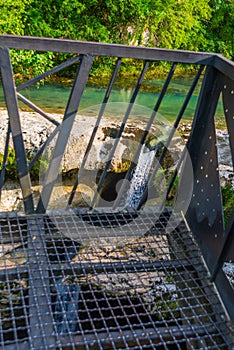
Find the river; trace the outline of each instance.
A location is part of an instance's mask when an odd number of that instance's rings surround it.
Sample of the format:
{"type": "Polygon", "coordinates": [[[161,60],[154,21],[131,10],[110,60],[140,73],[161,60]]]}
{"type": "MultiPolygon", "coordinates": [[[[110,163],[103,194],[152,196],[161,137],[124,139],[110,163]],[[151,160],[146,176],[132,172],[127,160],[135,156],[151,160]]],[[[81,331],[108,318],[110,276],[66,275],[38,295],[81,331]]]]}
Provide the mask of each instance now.
{"type": "MultiPolygon", "coordinates": [[[[39,87],[33,86],[22,91],[23,95],[48,113],[59,113],[63,114],[64,112],[71,88],[71,84],[67,83],[47,83],[39,87]]],[[[190,86],[192,82],[192,78],[174,78],[169,85],[168,90],[160,106],[159,114],[171,122],[176,118],[188,92],[190,86]]],[[[148,111],[153,109],[158,97],[164,81],[163,79],[152,79],[146,81],[142,86],[135,103],[138,107],[132,111],[132,115],[142,113],[142,110],[148,111]]],[[[96,106],[101,104],[103,100],[105,92],[105,88],[92,84],[88,84],[85,89],[81,102],[79,110],[87,115],[95,114],[97,110],[96,106]]],[[[111,108],[106,110],[106,114],[113,114],[113,103],[127,103],[129,102],[133,92],[134,87],[120,88],[118,83],[113,89],[110,96],[111,108]]],[[[200,87],[199,82],[184,113],[184,120],[188,121],[192,119],[198,98],[200,87]]],[[[220,122],[223,118],[223,110],[221,102],[219,102],[216,117],[220,122]]],[[[0,109],[5,107],[2,89],[0,89],[0,109]]],[[[20,102],[19,104],[21,108],[26,107],[20,102]]]]}

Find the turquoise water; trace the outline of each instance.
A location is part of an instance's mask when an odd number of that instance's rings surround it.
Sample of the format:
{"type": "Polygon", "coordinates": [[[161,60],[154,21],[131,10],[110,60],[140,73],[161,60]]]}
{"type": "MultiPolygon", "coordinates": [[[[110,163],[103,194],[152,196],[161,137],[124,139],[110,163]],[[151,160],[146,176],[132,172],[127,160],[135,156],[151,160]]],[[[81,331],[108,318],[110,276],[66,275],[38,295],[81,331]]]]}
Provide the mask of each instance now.
{"type": "MultiPolygon", "coordinates": [[[[64,113],[71,89],[71,85],[67,84],[47,84],[37,87],[33,86],[22,91],[22,94],[45,111],[49,113],[64,113]]],[[[165,96],[159,110],[159,114],[171,121],[175,120],[184,101],[187,93],[191,84],[191,79],[175,79],[170,83],[167,94],[165,96]]],[[[135,102],[137,107],[133,109],[132,116],[140,117],[144,114],[150,114],[158,98],[160,89],[162,88],[163,80],[160,79],[156,80],[148,80],[142,87],[135,102]]],[[[87,85],[84,92],[80,105],[79,112],[88,115],[95,115],[104,97],[105,88],[87,85]]],[[[106,116],[116,116],[116,111],[112,109],[116,103],[116,110],[121,104],[122,114],[125,105],[129,102],[133,92],[133,88],[120,88],[116,86],[112,90],[109,101],[110,103],[106,111],[106,116]]],[[[185,120],[191,120],[197,103],[200,87],[200,83],[194,92],[183,116],[185,120]]],[[[0,107],[4,109],[4,100],[2,90],[0,90],[0,107]]],[[[223,109],[221,103],[219,103],[217,113],[219,117],[223,115],[223,109]]],[[[19,104],[21,108],[26,108],[21,102],[19,104]]]]}

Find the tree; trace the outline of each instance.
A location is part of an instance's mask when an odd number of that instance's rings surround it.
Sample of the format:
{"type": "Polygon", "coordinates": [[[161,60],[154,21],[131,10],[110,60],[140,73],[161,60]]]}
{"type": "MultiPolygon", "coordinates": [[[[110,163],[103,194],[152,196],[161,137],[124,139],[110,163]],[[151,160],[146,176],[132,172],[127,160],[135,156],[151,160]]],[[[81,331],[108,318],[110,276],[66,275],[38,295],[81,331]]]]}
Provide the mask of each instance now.
{"type": "Polygon", "coordinates": [[[148,28],[149,34],[149,39],[148,44],[153,46],[177,49],[198,50],[205,48],[206,44],[205,32],[207,23],[211,16],[211,9],[207,1],[200,0],[148,0],[145,27],[148,28]]]}
{"type": "Polygon", "coordinates": [[[206,33],[207,41],[207,50],[223,54],[226,57],[234,59],[234,0],[211,0],[210,2],[212,9],[212,16],[209,24],[206,29],[207,29],[206,33]]]}
{"type": "MultiPolygon", "coordinates": [[[[123,44],[140,45],[178,49],[218,52],[229,58],[233,56],[233,37],[234,7],[233,0],[101,0],[0,0],[1,15],[0,20],[0,33],[58,38],[119,43],[123,44]]],[[[59,63],[66,57],[61,54],[28,52],[27,54],[23,52],[12,52],[13,63],[20,62],[22,69],[16,73],[31,75],[35,72],[39,74],[52,66],[52,58],[55,64],[59,63]]],[[[111,65],[111,61],[102,59],[106,62],[111,65]]]]}
{"type": "Polygon", "coordinates": [[[1,12],[0,21],[0,33],[4,34],[8,34],[23,35],[24,33],[24,24],[27,17],[27,10],[26,10],[30,4],[30,0],[0,0],[0,14],[1,12]]]}

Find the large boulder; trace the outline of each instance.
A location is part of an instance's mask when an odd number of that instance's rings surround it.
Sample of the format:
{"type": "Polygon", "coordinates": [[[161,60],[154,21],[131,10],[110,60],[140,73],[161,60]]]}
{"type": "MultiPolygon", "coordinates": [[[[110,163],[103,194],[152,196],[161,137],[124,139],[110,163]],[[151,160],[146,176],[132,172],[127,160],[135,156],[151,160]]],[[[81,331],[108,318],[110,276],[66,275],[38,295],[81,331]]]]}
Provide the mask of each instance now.
{"type": "MultiPolygon", "coordinates": [[[[34,155],[45,142],[50,135],[56,134],[47,145],[43,156],[45,161],[50,157],[53,152],[55,146],[58,133],[56,133],[56,126],[46,119],[34,112],[20,112],[22,133],[27,154],[34,155]]],[[[81,164],[96,122],[96,118],[91,116],[85,116],[77,115],[75,119],[65,152],[61,163],[62,172],[66,173],[74,169],[78,169],[81,164]]],[[[121,122],[103,118],[97,130],[89,156],[86,162],[85,168],[90,170],[99,169],[104,163],[110,159],[111,151],[116,139],[121,122]]],[[[129,122],[125,127],[111,162],[111,166],[110,170],[117,172],[123,172],[128,166],[130,160],[139,143],[145,128],[145,123],[137,121],[137,123],[133,122],[129,122]]],[[[3,154],[4,150],[7,129],[8,119],[7,111],[1,109],[0,130],[0,153],[3,154]]],[[[153,138],[157,139],[162,133],[163,129],[161,125],[152,127],[148,136],[148,142],[151,142],[153,138]]],[[[61,124],[62,119],[62,115],[54,114],[49,115],[61,124]]],[[[10,142],[10,148],[13,148],[12,139],[10,142]]],[[[66,121],[63,126],[67,128],[66,121]]]]}

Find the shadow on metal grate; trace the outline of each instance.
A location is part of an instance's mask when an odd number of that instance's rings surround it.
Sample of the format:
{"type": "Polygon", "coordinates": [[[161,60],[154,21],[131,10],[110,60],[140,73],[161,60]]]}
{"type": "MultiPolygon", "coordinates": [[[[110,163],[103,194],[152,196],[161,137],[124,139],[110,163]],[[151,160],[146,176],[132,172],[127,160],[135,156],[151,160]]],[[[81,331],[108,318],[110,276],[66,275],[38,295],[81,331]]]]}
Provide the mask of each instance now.
{"type": "MultiPolygon", "coordinates": [[[[119,235],[119,226],[110,227],[110,231],[102,236],[100,232],[103,221],[100,221],[101,226],[92,226],[91,235],[86,219],[82,220],[82,214],[72,215],[35,215],[23,217],[11,214],[0,219],[2,244],[0,289],[1,297],[1,341],[2,349],[60,349],[64,348],[93,349],[170,349],[231,349],[231,327],[228,323],[222,306],[202,260],[200,251],[183,222],[174,230],[167,234],[168,212],[155,222],[155,214],[147,212],[144,216],[143,224],[146,220],[152,221],[152,228],[143,236],[131,234],[130,239],[128,230],[121,226],[122,235],[119,235]],[[66,231],[69,227],[69,233],[77,236],[76,240],[68,239],[66,231]]],[[[92,214],[91,220],[101,220],[92,214]]]]}
{"type": "Polygon", "coordinates": [[[225,199],[222,193],[220,160],[217,137],[216,116],[218,102],[223,108],[223,122],[227,132],[230,161],[234,165],[234,63],[216,54],[190,52],[43,38],[19,37],[0,34],[0,59],[1,77],[8,116],[3,130],[5,147],[1,165],[0,184],[1,194],[5,191],[8,156],[12,148],[15,153],[18,180],[16,196],[23,196],[18,206],[0,215],[0,350],[29,349],[181,349],[234,349],[233,265],[234,261],[234,212],[232,207],[227,214],[224,210],[225,199]],[[62,117],[56,118],[22,95],[21,91],[70,66],[75,66],[74,80],[62,117]],[[71,55],[66,61],[44,73],[16,86],[11,62],[10,49],[61,52],[71,55]],[[113,71],[97,109],[91,109],[92,114],[86,120],[79,108],[95,60],[103,56],[113,59],[113,71]],[[182,65],[193,65],[195,73],[171,121],[161,118],[161,107],[171,86],[178,63],[182,65]],[[169,69],[162,88],[152,94],[153,107],[135,110],[143,86],[148,89],[145,77],[158,61],[167,61],[169,69]],[[121,105],[112,103],[110,97],[125,59],[139,70],[128,102],[121,105]],[[18,101],[33,111],[33,118],[42,118],[47,134],[32,151],[26,124],[18,101]],[[74,144],[81,140],[72,169],[74,175],[68,187],[60,171],[69,155],[74,153],[74,144]],[[195,96],[196,102],[191,117],[191,125],[183,135],[177,133],[188,106],[195,96]],[[34,164],[43,171],[36,185],[32,186],[34,164]],[[105,118],[108,108],[112,118],[117,105],[116,120],[105,118]]]}

